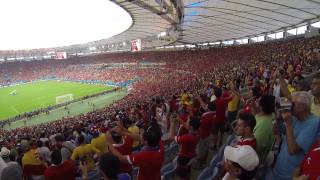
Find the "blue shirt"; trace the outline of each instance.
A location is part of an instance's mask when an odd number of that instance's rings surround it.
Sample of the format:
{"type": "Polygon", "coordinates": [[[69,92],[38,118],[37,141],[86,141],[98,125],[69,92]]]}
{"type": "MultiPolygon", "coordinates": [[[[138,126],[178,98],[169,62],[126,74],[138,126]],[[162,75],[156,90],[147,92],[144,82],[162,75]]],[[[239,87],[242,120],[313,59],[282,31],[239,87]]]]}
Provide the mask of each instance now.
{"type": "Polygon", "coordinates": [[[299,153],[292,155],[289,154],[288,147],[287,139],[285,137],[282,143],[280,152],[277,158],[275,166],[273,170],[273,180],[291,180],[294,169],[298,167],[314,141],[316,138],[319,125],[319,117],[312,114],[307,120],[303,121],[299,121],[295,118],[292,119],[292,124],[294,136],[298,146],[302,149],[299,153]]]}

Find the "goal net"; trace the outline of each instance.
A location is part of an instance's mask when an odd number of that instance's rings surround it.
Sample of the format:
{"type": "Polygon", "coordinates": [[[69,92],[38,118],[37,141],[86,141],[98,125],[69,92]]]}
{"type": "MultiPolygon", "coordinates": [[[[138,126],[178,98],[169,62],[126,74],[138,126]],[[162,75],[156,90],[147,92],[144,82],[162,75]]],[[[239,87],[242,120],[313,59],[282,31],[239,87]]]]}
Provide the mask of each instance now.
{"type": "Polygon", "coordinates": [[[66,95],[57,96],[56,99],[56,104],[60,104],[74,100],[73,99],[73,94],[64,94],[66,95]]]}

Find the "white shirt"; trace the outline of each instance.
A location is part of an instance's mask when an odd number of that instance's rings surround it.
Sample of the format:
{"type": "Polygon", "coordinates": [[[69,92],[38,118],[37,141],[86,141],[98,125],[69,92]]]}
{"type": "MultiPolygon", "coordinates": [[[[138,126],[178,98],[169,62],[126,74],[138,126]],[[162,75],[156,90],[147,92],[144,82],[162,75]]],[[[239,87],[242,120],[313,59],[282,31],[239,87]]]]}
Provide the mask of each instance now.
{"type": "Polygon", "coordinates": [[[274,95],[277,100],[280,96],[280,84],[276,85],[277,84],[274,84],[273,89],[273,97],[274,95]]]}

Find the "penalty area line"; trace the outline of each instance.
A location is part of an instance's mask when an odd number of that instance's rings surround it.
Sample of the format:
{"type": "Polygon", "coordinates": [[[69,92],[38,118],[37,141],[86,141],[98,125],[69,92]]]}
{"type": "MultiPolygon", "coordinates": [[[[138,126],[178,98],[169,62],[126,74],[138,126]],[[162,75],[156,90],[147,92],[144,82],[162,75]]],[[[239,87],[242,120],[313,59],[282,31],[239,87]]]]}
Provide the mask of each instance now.
{"type": "Polygon", "coordinates": [[[20,113],[14,106],[10,106],[12,110],[13,110],[17,113],[19,114],[20,113]]]}

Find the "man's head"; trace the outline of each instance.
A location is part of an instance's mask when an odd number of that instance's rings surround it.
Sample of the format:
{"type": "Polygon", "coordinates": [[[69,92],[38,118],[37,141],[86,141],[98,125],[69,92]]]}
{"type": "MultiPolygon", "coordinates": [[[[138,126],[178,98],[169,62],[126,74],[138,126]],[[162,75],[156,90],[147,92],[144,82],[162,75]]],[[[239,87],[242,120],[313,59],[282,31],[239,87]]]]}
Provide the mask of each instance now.
{"type": "Polygon", "coordinates": [[[99,160],[99,169],[102,173],[105,179],[118,179],[117,177],[120,172],[120,161],[117,157],[110,153],[106,153],[102,155],[101,156],[99,160]]]}
{"type": "Polygon", "coordinates": [[[95,138],[99,136],[99,128],[96,126],[92,126],[91,128],[90,126],[90,131],[89,131],[91,135],[95,138]]]}
{"type": "Polygon", "coordinates": [[[266,114],[272,114],[274,112],[275,108],[275,100],[274,96],[267,95],[263,95],[263,97],[262,95],[259,101],[259,106],[262,111],[266,114]]]}
{"type": "Polygon", "coordinates": [[[64,141],[64,136],[61,134],[59,134],[54,137],[56,142],[56,145],[59,147],[61,147],[64,141]]]}
{"type": "Polygon", "coordinates": [[[194,131],[197,131],[199,129],[200,125],[200,120],[199,116],[193,116],[189,118],[189,120],[188,124],[190,128],[194,131]]]}
{"type": "Polygon", "coordinates": [[[235,133],[239,136],[245,136],[252,135],[253,131],[254,128],[256,124],[256,120],[254,116],[252,114],[248,113],[245,113],[243,112],[239,114],[239,117],[237,121],[235,129],[235,133]]]}
{"type": "Polygon", "coordinates": [[[158,124],[154,123],[150,124],[145,130],[142,135],[142,142],[145,142],[146,145],[154,147],[159,145],[160,140],[162,135],[162,133],[161,129],[158,124]]]}
{"type": "Polygon", "coordinates": [[[312,82],[311,87],[312,94],[316,97],[320,97],[320,73],[319,73],[317,74],[313,77],[313,78],[312,82]]]}
{"type": "Polygon", "coordinates": [[[62,157],[61,153],[59,149],[54,149],[51,154],[51,160],[52,164],[56,165],[60,165],[62,161],[62,157]]]}
{"type": "Polygon", "coordinates": [[[26,152],[30,150],[31,149],[30,144],[28,140],[23,139],[22,141],[21,139],[21,147],[24,152],[26,152]]]}
{"type": "Polygon", "coordinates": [[[294,116],[298,117],[307,113],[310,113],[311,105],[312,101],[310,96],[307,92],[303,91],[300,91],[292,93],[292,112],[294,116]]]}
{"type": "Polygon", "coordinates": [[[237,147],[228,146],[225,148],[224,153],[225,160],[224,161],[224,166],[226,170],[231,176],[236,177],[241,180],[244,179],[249,179],[253,178],[255,174],[255,170],[259,164],[259,159],[257,154],[254,149],[250,146],[246,145],[242,146],[235,146],[237,147]]]}
{"type": "Polygon", "coordinates": [[[256,99],[260,98],[261,95],[258,88],[257,87],[253,87],[250,91],[250,96],[256,98],[256,99]]]}
{"type": "Polygon", "coordinates": [[[111,131],[110,133],[113,141],[115,141],[113,143],[117,144],[121,143],[122,139],[122,136],[118,133],[114,131],[111,131]]]}

